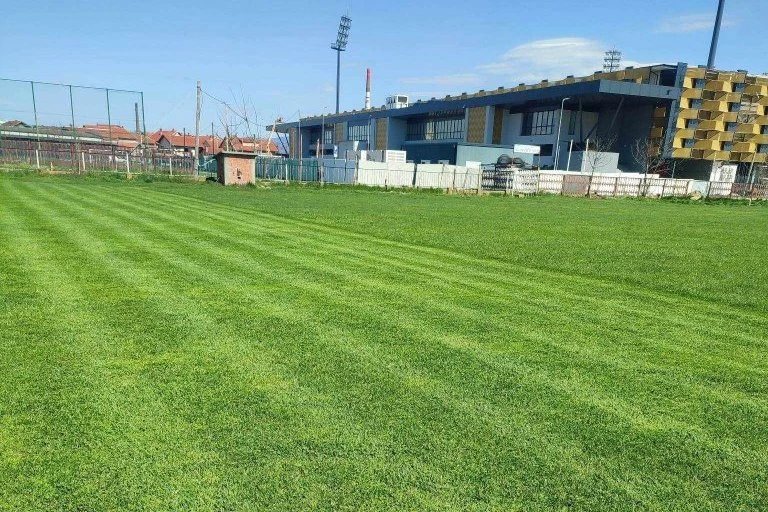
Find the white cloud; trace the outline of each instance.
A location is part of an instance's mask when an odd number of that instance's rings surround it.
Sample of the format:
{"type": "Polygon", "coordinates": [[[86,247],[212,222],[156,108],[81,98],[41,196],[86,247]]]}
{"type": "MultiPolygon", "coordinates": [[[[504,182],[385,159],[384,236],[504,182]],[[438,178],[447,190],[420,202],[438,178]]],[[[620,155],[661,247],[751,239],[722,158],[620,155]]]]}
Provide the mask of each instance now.
{"type": "MultiPolygon", "coordinates": [[[[657,31],[663,33],[681,33],[694,32],[704,30],[713,30],[715,19],[711,13],[696,13],[694,14],[688,14],[667,18],[661,21],[657,31]]],[[[737,25],[734,20],[727,18],[723,20],[722,27],[728,27],[737,25]]]]}
{"type": "MultiPolygon", "coordinates": [[[[420,92],[409,92],[412,97],[422,98],[434,96],[439,98],[448,94],[458,94],[463,90],[469,92],[480,88],[493,89],[499,86],[511,87],[521,83],[534,84],[544,79],[552,81],[564,78],[568,75],[583,76],[591,74],[597,70],[602,70],[604,53],[609,47],[597,40],[575,37],[560,38],[537,40],[513,47],[502,55],[495,61],[477,66],[470,72],[466,73],[427,77],[411,77],[400,80],[406,86],[425,85],[429,87],[420,87],[420,92]]],[[[632,60],[622,60],[621,67],[633,66],[637,67],[648,65],[632,60]]]]}
{"type": "MultiPolygon", "coordinates": [[[[584,38],[572,37],[533,41],[514,47],[501,56],[497,61],[479,66],[479,70],[492,75],[499,75],[515,81],[514,85],[521,82],[530,83],[537,82],[543,79],[555,80],[561,79],[568,75],[582,76],[590,74],[602,68],[604,53],[607,47],[598,41],[584,38]]],[[[640,63],[624,60],[621,66],[640,66],[640,63]]]]}

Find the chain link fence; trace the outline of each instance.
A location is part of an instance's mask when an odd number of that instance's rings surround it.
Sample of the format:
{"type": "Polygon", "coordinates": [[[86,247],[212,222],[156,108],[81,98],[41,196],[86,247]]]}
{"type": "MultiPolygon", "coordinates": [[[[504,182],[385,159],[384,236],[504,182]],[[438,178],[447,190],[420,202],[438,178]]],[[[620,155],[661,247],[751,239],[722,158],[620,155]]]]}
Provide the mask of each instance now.
{"type": "Polygon", "coordinates": [[[158,148],[156,142],[146,132],[143,92],[127,90],[19,80],[0,78],[0,163],[28,166],[38,169],[61,170],[83,172],[94,171],[166,173],[171,174],[191,174],[195,171],[193,159],[186,155],[158,148]]]}

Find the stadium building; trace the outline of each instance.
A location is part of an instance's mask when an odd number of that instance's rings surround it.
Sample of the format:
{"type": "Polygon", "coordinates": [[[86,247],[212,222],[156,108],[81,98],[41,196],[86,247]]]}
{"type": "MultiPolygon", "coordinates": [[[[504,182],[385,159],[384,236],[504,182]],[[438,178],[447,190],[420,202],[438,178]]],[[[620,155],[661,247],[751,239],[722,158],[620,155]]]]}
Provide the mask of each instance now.
{"type": "Polygon", "coordinates": [[[478,92],[409,103],[406,97],[394,96],[382,107],[303,118],[299,121],[277,124],[276,131],[289,134],[291,158],[314,157],[320,153],[341,155],[350,150],[404,150],[409,161],[464,165],[468,162],[491,163],[502,154],[517,154],[537,145],[539,153],[532,161],[540,167],[576,170],[589,144],[602,143],[601,150],[612,156],[606,160],[607,170],[641,171],[631,148],[640,140],[645,141],[652,150],[670,159],[680,176],[708,179],[714,167],[726,162],[738,164],[741,169],[768,162],[768,77],[751,75],[745,71],[720,71],[678,63],[595,73],[584,77],[569,76],[561,80],[478,92]]]}

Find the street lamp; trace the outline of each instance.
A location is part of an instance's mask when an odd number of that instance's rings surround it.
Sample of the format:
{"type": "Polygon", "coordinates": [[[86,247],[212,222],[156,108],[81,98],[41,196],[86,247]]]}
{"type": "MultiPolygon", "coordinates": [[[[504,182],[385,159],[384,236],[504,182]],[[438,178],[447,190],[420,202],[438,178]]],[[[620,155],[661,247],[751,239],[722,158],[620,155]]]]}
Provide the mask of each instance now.
{"type": "Polygon", "coordinates": [[[553,169],[556,169],[559,162],[560,148],[559,144],[560,144],[561,129],[564,106],[565,102],[571,99],[570,97],[564,97],[561,103],[561,106],[558,125],[557,140],[555,150],[553,169]]]}

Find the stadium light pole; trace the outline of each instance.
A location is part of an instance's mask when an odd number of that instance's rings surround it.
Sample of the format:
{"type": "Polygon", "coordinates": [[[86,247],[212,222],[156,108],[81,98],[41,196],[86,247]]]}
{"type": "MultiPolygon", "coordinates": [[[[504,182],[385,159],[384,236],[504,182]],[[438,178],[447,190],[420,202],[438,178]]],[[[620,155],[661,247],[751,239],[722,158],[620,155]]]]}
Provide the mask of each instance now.
{"type": "Polygon", "coordinates": [[[331,48],[337,52],[337,66],[336,89],[336,114],[338,114],[340,110],[339,106],[340,104],[339,97],[340,99],[340,53],[346,50],[351,24],[351,18],[345,15],[341,17],[338,30],[336,42],[331,45],[331,48]]]}
{"type": "Polygon", "coordinates": [[[707,69],[713,69],[715,65],[715,59],[719,38],[725,2],[725,0],[719,0],[718,8],[716,18],[708,60],[707,69]]]}
{"type": "Polygon", "coordinates": [[[557,140],[555,148],[555,153],[554,158],[553,169],[557,169],[557,166],[559,163],[560,148],[559,143],[560,145],[561,128],[563,115],[564,105],[565,102],[571,99],[570,97],[564,97],[561,103],[561,106],[558,125],[557,140]]]}

